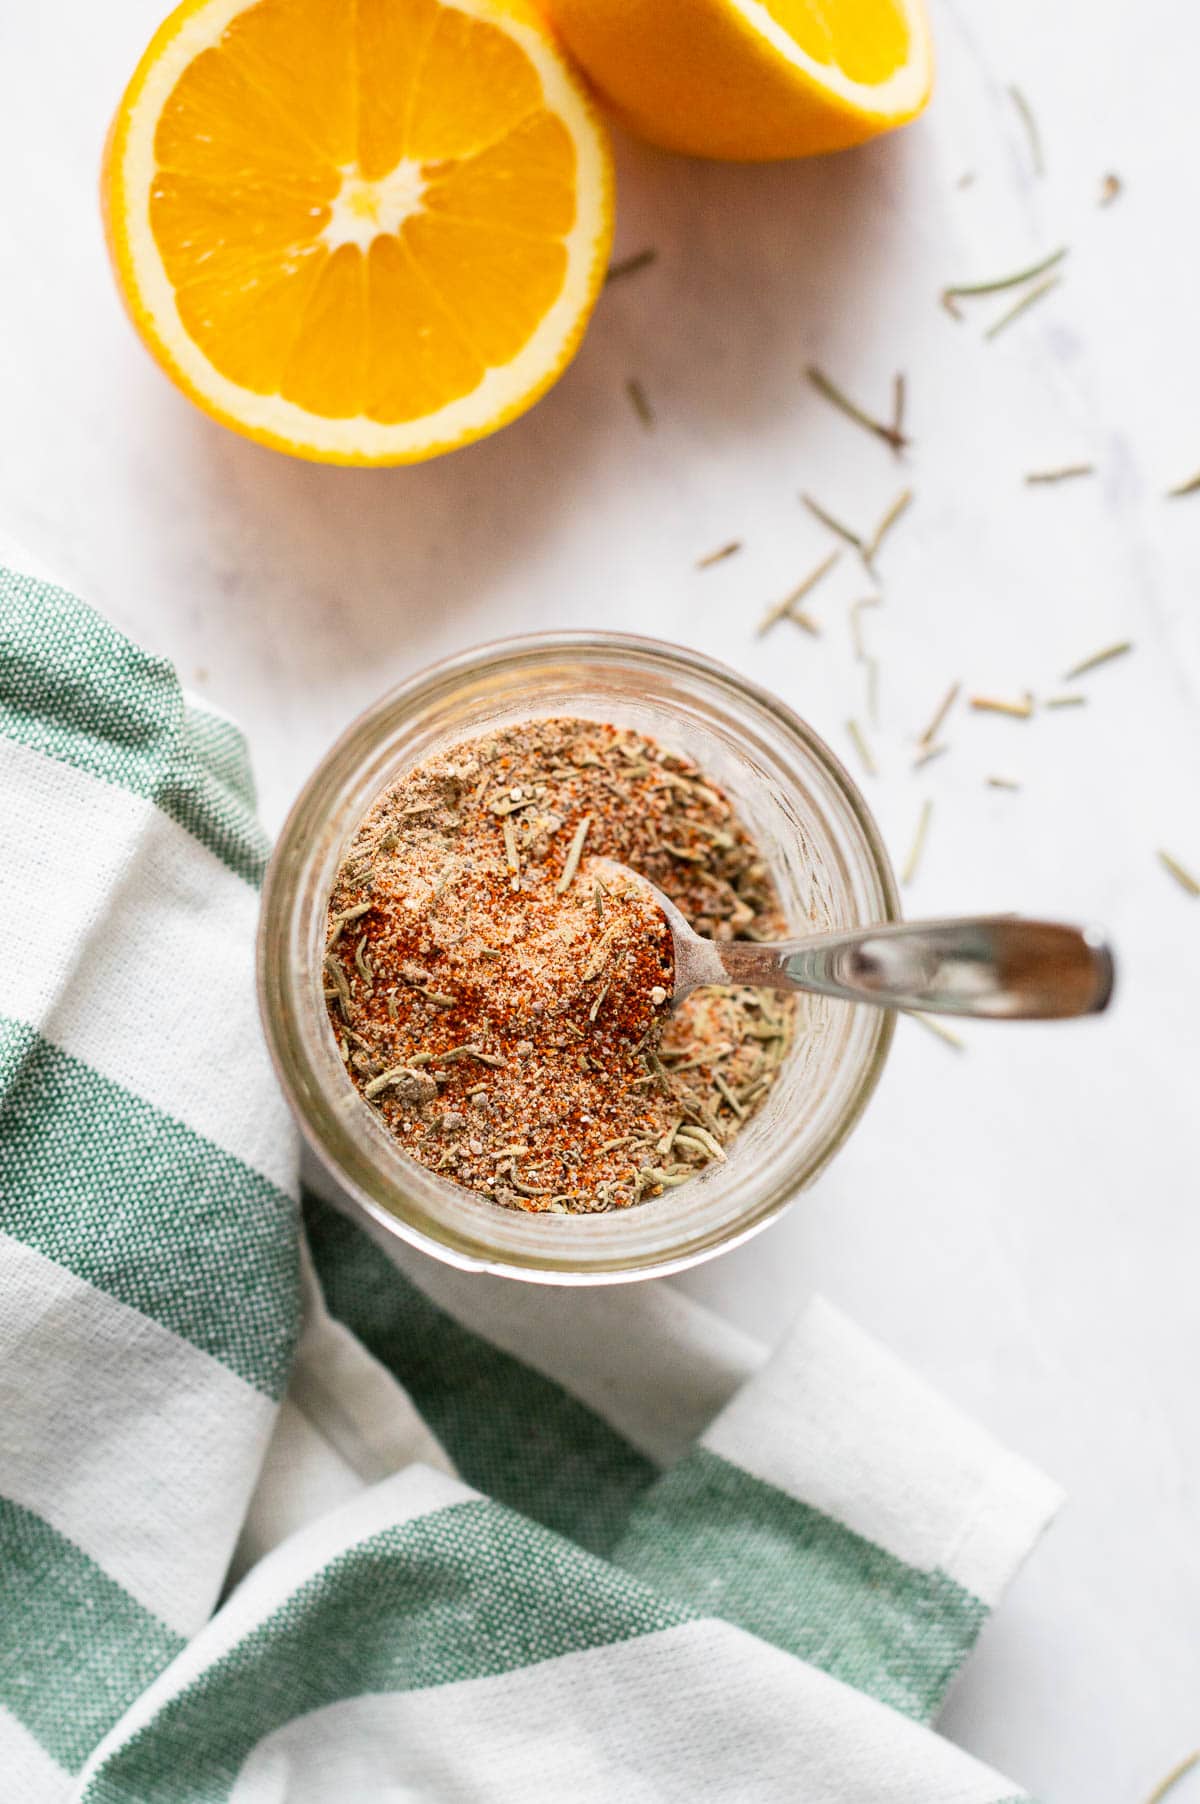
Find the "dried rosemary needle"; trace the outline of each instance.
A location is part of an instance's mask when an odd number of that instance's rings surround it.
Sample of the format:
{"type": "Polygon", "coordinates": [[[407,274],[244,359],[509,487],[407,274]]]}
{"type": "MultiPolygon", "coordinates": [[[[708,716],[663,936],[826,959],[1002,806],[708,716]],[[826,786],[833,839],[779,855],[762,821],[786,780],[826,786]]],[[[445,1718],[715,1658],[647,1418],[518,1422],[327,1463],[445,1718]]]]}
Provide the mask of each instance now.
{"type": "Polygon", "coordinates": [[[894,378],[893,389],[893,430],[896,435],[902,437],[906,410],[907,388],[906,378],[903,372],[897,372],[894,378]]]}
{"type": "Polygon", "coordinates": [[[904,1009],[900,1011],[907,1018],[916,1022],[944,1043],[957,1051],[966,1051],[966,1044],[960,1037],[934,1017],[917,1010],[904,1009]]]}
{"type": "Polygon", "coordinates": [[[1029,472],[1023,477],[1027,486],[1050,485],[1073,479],[1091,476],[1095,473],[1095,465],[1090,463],[1077,463],[1049,469],[1029,472]]]}
{"type": "Polygon", "coordinates": [[[856,549],[862,551],[863,541],[860,535],[840,521],[811,496],[803,492],[799,495],[801,502],[814,517],[836,535],[856,549]]]}
{"type": "Polygon", "coordinates": [[[969,705],[974,711],[997,713],[1008,717],[1025,720],[1031,717],[1034,711],[1033,695],[1027,694],[1018,701],[973,694],[969,699],[969,705]]]}
{"type": "Polygon", "coordinates": [[[918,737],[916,743],[921,747],[926,748],[932,745],[940,728],[944,723],[960,692],[961,686],[960,682],[955,682],[949,688],[927,726],[918,737]]]}
{"type": "Polygon", "coordinates": [[[1050,293],[1059,285],[1061,278],[1057,275],[1049,275],[1027,292],[987,328],[984,334],[985,340],[991,341],[1026,312],[1030,308],[1050,293]]]}
{"type": "Polygon", "coordinates": [[[1067,257],[1070,247],[1063,245],[1033,264],[1002,276],[973,283],[963,283],[950,285],[943,289],[941,296],[942,304],[956,317],[963,317],[955,304],[959,299],[990,295],[1023,285],[1053,269],[1067,257]]]}
{"type": "Polygon", "coordinates": [[[1044,176],[1045,168],[1043,148],[1039,129],[1036,118],[1028,101],[1021,89],[1012,83],[1008,90],[1011,99],[1023,123],[1029,142],[1033,172],[1038,178],[1044,176]]]}
{"type": "Polygon", "coordinates": [[[901,875],[901,882],[906,885],[914,880],[920,865],[933,808],[932,799],[926,798],[922,805],[914,835],[901,875]]]}
{"type": "Polygon", "coordinates": [[[574,833],[569,846],[563,870],[555,885],[556,894],[564,894],[571,884],[578,869],[585,841],[591,825],[591,815],[584,815],[574,833]]]}
{"type": "Polygon", "coordinates": [[[736,539],[727,542],[714,550],[699,558],[696,562],[695,568],[701,570],[709,568],[737,554],[743,547],[743,541],[736,539]]]}
{"type": "Polygon", "coordinates": [[[770,607],[759,624],[758,633],[761,637],[782,619],[789,618],[815,635],[820,630],[811,619],[798,610],[797,604],[810,593],[839,560],[841,553],[835,550],[819,564],[784,598],[770,607]]]}
{"type": "Polygon", "coordinates": [[[911,442],[897,426],[872,416],[851,399],[816,365],[808,365],[805,374],[811,386],[847,417],[891,446],[898,453],[911,442]]]}
{"type": "Polygon", "coordinates": [[[1192,896],[1200,896],[1200,882],[1171,854],[1165,850],[1160,849],[1157,854],[1162,865],[1186,893],[1192,896]]]}
{"type": "Polygon", "coordinates": [[[945,755],[950,748],[946,743],[926,746],[914,760],[912,768],[917,771],[929,763],[945,755]]]}
{"type": "Polygon", "coordinates": [[[868,720],[873,728],[878,728],[879,722],[878,698],[879,692],[879,661],[873,657],[868,657],[863,661],[866,672],[866,709],[868,720]]]}
{"type": "Polygon", "coordinates": [[[890,505],[876,527],[870,539],[862,549],[862,557],[869,570],[873,570],[874,561],[885,538],[909,507],[914,498],[912,489],[904,489],[890,505]]]}
{"type": "Polygon", "coordinates": [[[1063,681],[1070,681],[1090,672],[1111,661],[1127,654],[1133,649],[1132,641],[1124,640],[1105,647],[1087,657],[1063,673],[1063,681]]]}
{"type": "Polygon", "coordinates": [[[849,609],[849,621],[851,642],[856,660],[862,662],[866,656],[862,635],[860,615],[862,610],[882,605],[882,596],[868,596],[855,601],[849,609]]]}
{"type": "Polygon", "coordinates": [[[878,767],[861,727],[856,719],[851,718],[846,724],[846,730],[853,743],[867,773],[873,777],[878,775],[878,767]]]}

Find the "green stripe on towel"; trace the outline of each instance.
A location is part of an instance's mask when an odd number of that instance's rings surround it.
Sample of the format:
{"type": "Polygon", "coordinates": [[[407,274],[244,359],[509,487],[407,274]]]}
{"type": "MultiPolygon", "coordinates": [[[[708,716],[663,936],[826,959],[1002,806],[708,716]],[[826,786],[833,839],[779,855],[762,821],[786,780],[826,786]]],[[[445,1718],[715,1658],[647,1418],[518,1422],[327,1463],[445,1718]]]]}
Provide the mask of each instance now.
{"type": "Polygon", "coordinates": [[[238,772],[230,729],[217,733],[215,717],[198,718],[202,710],[187,710],[173,665],[142,651],[69,592],[0,566],[0,733],[100,779],[150,799],[237,874],[253,884],[261,884],[269,843],[245,802],[253,788],[244,756],[238,772]]]}
{"type": "Polygon", "coordinates": [[[188,745],[198,762],[229,794],[233,802],[253,813],[257,807],[257,795],[245,737],[234,722],[211,710],[193,697],[185,697],[185,734],[188,745]]]}
{"type": "Polygon", "coordinates": [[[80,1804],[213,1804],[225,1799],[251,1748],[287,1721],[350,1696],[418,1690],[518,1670],[568,1653],[610,1645],[677,1625],[691,1614],[523,1518],[482,1499],[454,1504],[371,1535],[330,1560],[267,1618],[161,1708],[150,1729],[114,1751],[82,1793],[80,1804]]]}
{"type": "Polygon", "coordinates": [[[598,1554],[609,1551],[624,1530],[630,1508],[657,1476],[657,1468],[600,1418],[561,1387],[468,1330],[430,1301],[350,1220],[309,1193],[304,1198],[305,1223],[328,1307],[399,1380],[467,1483],[598,1554]]]}
{"type": "Polygon", "coordinates": [[[914,1569],[827,1515],[753,1476],[702,1446],[662,1477],[637,1505],[613,1558],[663,1593],[736,1624],[910,1716],[926,1721],[933,1716],[988,1613],[986,1606],[944,1573],[914,1569]]]}
{"type": "Polygon", "coordinates": [[[0,1496],[0,1567],[4,1575],[0,1627],[0,1700],[56,1761],[73,1771],[81,1767],[96,1744],[184,1645],[182,1640],[134,1600],[97,1565],[38,1516],[0,1496]]]}
{"type": "Polygon", "coordinates": [[[46,1041],[33,1028],[0,1015],[0,1228],[211,1354],[253,1386],[276,1398],[284,1392],[299,1316],[298,1225],[293,1200],[232,1155],[46,1041]]]}

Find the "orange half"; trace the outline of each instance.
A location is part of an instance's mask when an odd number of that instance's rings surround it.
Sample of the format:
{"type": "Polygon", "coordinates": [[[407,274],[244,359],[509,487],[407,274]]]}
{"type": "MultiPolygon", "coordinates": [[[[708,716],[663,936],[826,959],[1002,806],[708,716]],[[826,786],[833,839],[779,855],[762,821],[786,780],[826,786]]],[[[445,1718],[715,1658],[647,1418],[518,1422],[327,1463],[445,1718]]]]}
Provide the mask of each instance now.
{"type": "Polygon", "coordinates": [[[612,229],[612,174],[605,133],[535,11],[516,0],[186,0],[153,38],[118,108],[106,155],[102,192],[110,250],[124,300],[145,343],[173,380],[213,417],[264,444],[322,461],[377,465],[419,460],[483,437],[533,404],[570,361],[603,281],[612,229]]]}
{"type": "Polygon", "coordinates": [[[766,160],[819,154],[856,144],[914,119],[928,101],[933,77],[932,47],[924,0],[545,0],[546,8],[569,51],[622,124],[660,146],[696,155],[737,160],[766,160]]]}

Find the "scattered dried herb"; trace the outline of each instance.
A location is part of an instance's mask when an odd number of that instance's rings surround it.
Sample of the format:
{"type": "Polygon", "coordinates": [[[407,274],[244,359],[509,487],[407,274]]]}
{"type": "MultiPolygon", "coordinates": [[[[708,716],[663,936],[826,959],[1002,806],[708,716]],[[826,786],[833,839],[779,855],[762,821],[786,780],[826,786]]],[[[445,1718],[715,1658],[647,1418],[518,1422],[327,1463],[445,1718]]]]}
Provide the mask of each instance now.
{"type": "MultiPolygon", "coordinates": [[[[802,492],[799,499],[814,517],[836,535],[860,552],[869,570],[874,555],[887,531],[912,499],[911,491],[906,490],[887,512],[869,541],[845,524],[808,493],[802,492]]],[[[897,442],[904,442],[903,423],[905,400],[905,377],[898,373],[895,380],[892,432],[897,442]]]]}
{"type": "Polygon", "coordinates": [[[585,815],[577,827],[570,843],[563,871],[555,885],[556,894],[562,895],[569,887],[577,872],[583,848],[591,823],[591,815],[585,815]]]}
{"type": "Polygon", "coordinates": [[[851,718],[846,724],[846,729],[868,775],[873,777],[878,775],[878,768],[871,750],[860,725],[856,719],[851,718]]]}
{"type": "Polygon", "coordinates": [[[369,901],[343,911],[331,921],[333,932],[328,943],[331,947],[340,936],[344,928],[348,923],[361,917],[369,911],[373,904],[369,901]]]}
{"type": "Polygon", "coordinates": [[[879,723],[878,716],[879,665],[877,659],[870,657],[864,660],[866,671],[866,710],[868,719],[871,725],[877,728],[879,723]]]}
{"type": "Polygon", "coordinates": [[[901,875],[901,882],[906,885],[913,881],[918,871],[923,853],[933,808],[932,799],[926,798],[922,805],[914,835],[901,875]]]}
{"type": "Polygon", "coordinates": [[[855,659],[862,662],[866,655],[862,638],[860,616],[863,609],[875,607],[882,605],[882,596],[868,596],[860,599],[853,603],[849,610],[850,636],[855,659]]]}
{"type": "Polygon", "coordinates": [[[1182,498],[1200,492],[1200,472],[1198,472],[1167,491],[1167,498],[1182,498]]]}
{"type": "Polygon", "coordinates": [[[653,429],[655,424],[655,415],[642,384],[637,378],[629,378],[626,383],[626,391],[634,411],[643,428],[649,431],[653,429]]]}
{"type": "Polygon", "coordinates": [[[1159,849],[1158,858],[1166,870],[1189,895],[1200,896],[1200,882],[1176,859],[1169,852],[1159,849]]]}
{"type": "Polygon", "coordinates": [[[1149,1797],[1145,1800],[1145,1804],[1160,1804],[1182,1779],[1200,1764],[1200,1748],[1178,1763],[1155,1787],[1149,1797]]]}
{"type": "Polygon", "coordinates": [[[929,1032],[956,1051],[966,1051],[965,1042],[951,1030],[943,1025],[938,1019],[921,1011],[906,1009],[900,1012],[923,1027],[929,1032]]]}
{"type": "Polygon", "coordinates": [[[1123,182],[1121,177],[1115,173],[1109,172],[1102,177],[1098,204],[1102,207],[1107,207],[1118,198],[1123,189],[1123,182]]]}
{"type": "Polygon", "coordinates": [[[701,570],[709,568],[733,556],[743,548],[743,542],[739,539],[729,541],[711,552],[706,554],[697,560],[695,567],[701,570]]]}
{"type": "Polygon", "coordinates": [[[1094,475],[1096,465],[1089,463],[1079,463],[1051,469],[1026,473],[1024,481],[1029,486],[1058,483],[1064,481],[1094,475]]]}
{"type": "Polygon", "coordinates": [[[351,993],[349,983],[340,961],[327,950],[324,960],[324,968],[332,983],[332,988],[324,990],[327,999],[336,1001],[343,1021],[348,1022],[350,1014],[351,993]]]}
{"type": "Polygon", "coordinates": [[[1029,142],[1033,172],[1038,178],[1045,175],[1044,155],[1040,131],[1033,111],[1022,90],[1012,83],[1007,90],[1025,128],[1029,142]]]}
{"type": "Polygon", "coordinates": [[[961,690],[961,683],[955,682],[950,686],[925,729],[919,735],[916,742],[920,747],[929,747],[936,738],[938,732],[948,716],[961,690]]]}
{"type": "Polygon", "coordinates": [[[942,304],[956,317],[962,317],[955,304],[959,299],[989,295],[1020,286],[1051,270],[1067,257],[1070,247],[1064,245],[1033,264],[1006,275],[973,283],[954,284],[943,289],[941,296],[942,304]]]}
{"type": "Polygon", "coordinates": [[[988,776],[985,780],[987,786],[995,789],[1015,792],[1020,790],[1021,786],[1018,782],[1012,779],[1000,776],[988,776]]]}
{"type": "Polygon", "coordinates": [[[637,273],[652,265],[657,260],[657,251],[652,248],[646,248],[610,265],[605,275],[605,284],[607,285],[637,273]]]}
{"type": "Polygon", "coordinates": [[[519,851],[516,839],[516,829],[510,814],[505,814],[502,823],[502,828],[506,859],[506,867],[512,875],[512,887],[515,891],[520,888],[519,880],[520,864],[519,851]]]}
{"type": "Polygon", "coordinates": [[[678,1186],[726,1155],[728,1142],[773,1086],[790,1042],[791,1002],[742,987],[695,991],[673,1012],[669,934],[659,912],[635,884],[597,883],[587,861],[595,853],[644,871],[707,937],[785,938],[787,929],[767,867],[726,799],[693,764],[629,730],[569,719],[522,722],[429,759],[380,797],[361,826],[339,873],[328,912],[326,1001],[350,1079],[407,1153],[438,1173],[509,1208],[560,1213],[619,1209],[678,1186]],[[343,933],[347,916],[361,924],[354,936],[343,933]]]}
{"type": "Polygon", "coordinates": [[[1086,705],[1087,697],[1082,694],[1064,694],[1047,698],[1043,705],[1048,709],[1067,709],[1086,705]]]}
{"type": "Polygon", "coordinates": [[[723,1099],[738,1119],[744,1119],[747,1111],[744,1102],[735,1094],[722,1074],[716,1070],[713,1080],[715,1087],[723,1099]]]}
{"type": "Polygon", "coordinates": [[[893,431],[896,436],[902,438],[906,412],[907,386],[905,374],[897,371],[893,383],[893,431]]]}
{"type": "Polygon", "coordinates": [[[1125,640],[1105,647],[1084,659],[1063,673],[1063,680],[1070,681],[1090,672],[1111,661],[1127,654],[1133,649],[1132,641],[1125,640]]]}
{"type": "Polygon", "coordinates": [[[894,425],[873,417],[851,399],[817,366],[808,365],[805,373],[810,384],[828,401],[850,419],[888,444],[898,453],[912,442],[894,425]]]}
{"type": "Polygon", "coordinates": [[[1033,696],[1027,693],[1021,700],[1015,701],[985,696],[970,696],[969,701],[970,708],[977,711],[995,713],[1022,720],[1030,718],[1034,712],[1033,696]]]}
{"type": "Polygon", "coordinates": [[[946,754],[950,748],[945,744],[939,744],[926,746],[913,761],[913,769],[917,770],[946,754]]]}
{"type": "Polygon", "coordinates": [[[812,497],[806,493],[801,493],[800,500],[813,516],[835,534],[856,549],[862,551],[863,541],[859,535],[841,522],[812,497]]]}
{"type": "Polygon", "coordinates": [[[992,340],[1005,330],[1028,310],[1059,285],[1061,278],[1055,274],[1047,277],[1032,288],[986,329],[984,335],[985,340],[992,340]]]}
{"type": "Polygon", "coordinates": [[[782,600],[772,605],[759,624],[758,635],[762,636],[781,620],[787,618],[811,633],[818,634],[820,630],[811,619],[797,609],[797,604],[808,595],[835,565],[840,557],[840,553],[834,550],[818,565],[782,600]]]}
{"type": "Polygon", "coordinates": [[[912,489],[905,489],[891,504],[876,527],[870,539],[862,549],[863,559],[869,570],[873,570],[873,566],[884,539],[907,510],[914,498],[912,489]]]}

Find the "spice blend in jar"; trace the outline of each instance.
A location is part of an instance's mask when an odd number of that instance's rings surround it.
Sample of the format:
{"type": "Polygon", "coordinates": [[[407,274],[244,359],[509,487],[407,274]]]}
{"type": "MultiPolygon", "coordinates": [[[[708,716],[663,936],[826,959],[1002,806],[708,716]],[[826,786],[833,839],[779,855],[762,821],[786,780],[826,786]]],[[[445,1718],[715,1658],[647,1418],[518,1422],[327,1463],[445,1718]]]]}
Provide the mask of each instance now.
{"type": "Polygon", "coordinates": [[[670,897],[697,931],[711,938],[781,938],[787,932],[775,887],[760,853],[724,795],[694,764],[630,730],[564,717],[525,722],[467,742],[418,766],[377,799],[342,862],[329,904],[325,991],[332,1027],[353,1083],[406,1153],[445,1177],[502,1205],[533,1211],[590,1213],[622,1208],[683,1184],[726,1154],[728,1141],[761,1105],[776,1077],[792,1031],[792,1000],[749,988],[702,988],[671,1011],[673,965],[670,932],[662,912],[639,884],[596,872],[592,858],[612,859],[642,873],[670,897]]]}

